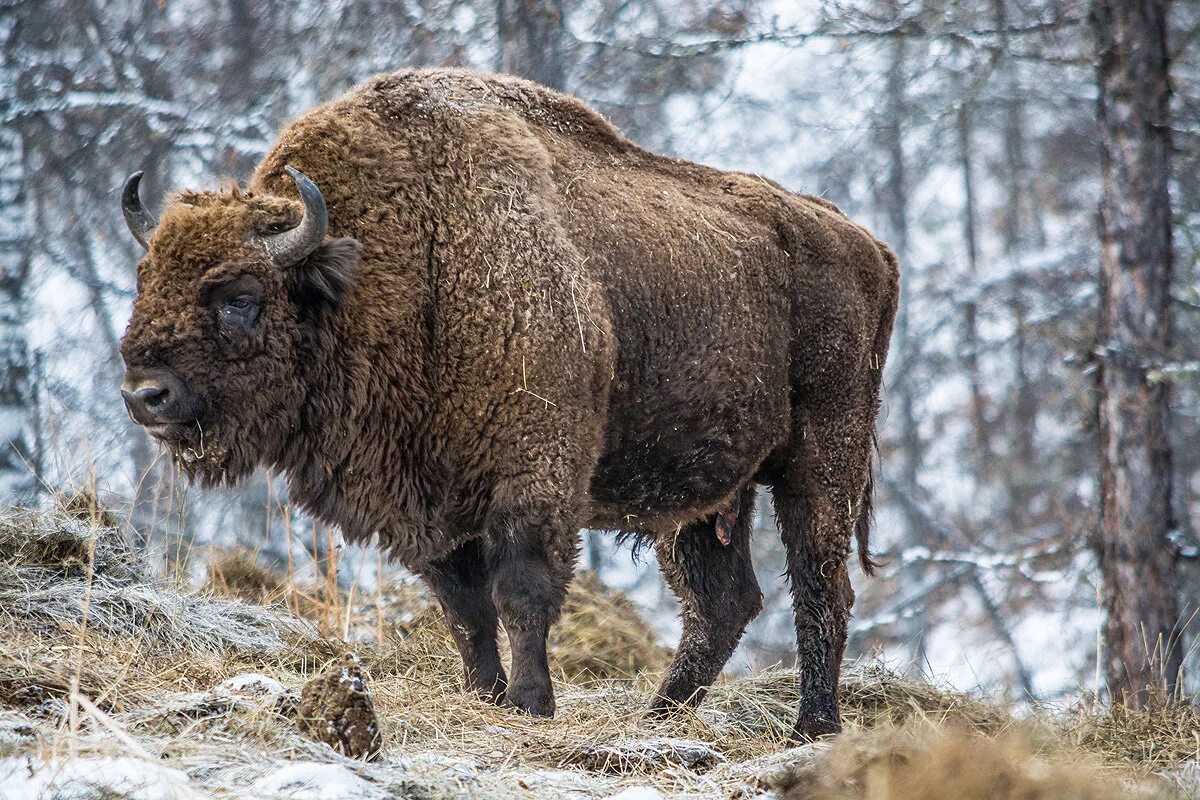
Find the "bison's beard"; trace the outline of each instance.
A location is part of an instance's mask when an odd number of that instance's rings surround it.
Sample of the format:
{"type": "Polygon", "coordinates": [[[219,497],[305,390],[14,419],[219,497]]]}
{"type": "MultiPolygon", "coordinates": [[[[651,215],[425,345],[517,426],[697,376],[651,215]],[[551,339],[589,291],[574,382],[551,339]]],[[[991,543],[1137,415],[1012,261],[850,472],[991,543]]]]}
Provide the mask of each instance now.
{"type": "Polygon", "coordinates": [[[211,423],[194,423],[187,425],[171,425],[152,431],[152,435],[166,448],[179,471],[186,475],[191,482],[200,484],[204,488],[231,486],[249,475],[254,469],[257,463],[245,446],[227,433],[227,428],[211,423]]]}

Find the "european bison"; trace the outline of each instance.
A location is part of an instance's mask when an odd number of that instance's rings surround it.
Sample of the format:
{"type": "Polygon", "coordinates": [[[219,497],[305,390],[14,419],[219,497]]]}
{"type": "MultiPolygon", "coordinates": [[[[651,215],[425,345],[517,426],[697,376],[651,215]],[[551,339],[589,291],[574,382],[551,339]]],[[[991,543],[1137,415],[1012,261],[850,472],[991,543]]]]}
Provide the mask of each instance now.
{"type": "Polygon", "coordinates": [[[837,683],[852,599],[846,564],[853,535],[866,568],[873,428],[898,291],[898,267],[893,253],[825,200],[794,194],[758,176],[726,172],[645,152],[578,100],[518,79],[453,70],[415,70],[380,76],[290,124],[243,190],[180,193],[156,220],[138,199],[139,172],[126,184],[122,207],[132,233],[149,251],[138,266],[139,291],[121,349],[127,368],[122,391],[131,416],[170,449],[187,473],[204,485],[236,482],[264,464],[287,474],[291,499],[358,542],[378,533],[380,544],[432,586],[462,655],[468,688],[540,716],[555,711],[545,645],[574,569],[582,527],[630,532],[652,540],[666,578],[683,602],[683,639],[652,704],[654,714],[700,700],[762,604],[748,549],[757,483],[769,486],[787,553],[798,636],[801,697],[795,736],[802,739],[838,731],[837,683]],[[497,652],[498,618],[509,635],[513,662],[507,677],[497,652]]]}

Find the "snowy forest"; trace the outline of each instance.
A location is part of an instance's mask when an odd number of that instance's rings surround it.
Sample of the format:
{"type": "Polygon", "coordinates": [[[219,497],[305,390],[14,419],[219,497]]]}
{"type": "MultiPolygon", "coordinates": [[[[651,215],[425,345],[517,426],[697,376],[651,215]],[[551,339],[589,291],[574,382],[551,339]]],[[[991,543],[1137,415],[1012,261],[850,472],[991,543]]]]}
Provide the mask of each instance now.
{"type": "MultiPolygon", "coordinates": [[[[1136,4],[1162,16],[1131,33],[1104,2],[1085,0],[464,0],[4,0],[0,15],[0,491],[11,506],[44,507],[53,496],[86,490],[126,521],[126,532],[161,574],[200,579],[213,553],[241,548],[267,568],[369,594],[400,572],[372,549],[341,545],[339,535],[293,511],[280,477],[261,473],[239,488],[203,492],[191,486],[122,407],[119,342],[130,314],[140,249],[120,217],[120,188],[131,171],[145,170],[141,196],[156,210],[171,192],[245,180],[286,121],[381,71],[408,66],[458,66],[517,74],[580,97],[640,145],[657,152],[764,177],[833,202],[895,249],[902,267],[902,290],[879,421],[874,548],[879,574],[852,574],[857,597],[847,657],[877,657],[901,672],[1020,702],[1175,685],[1194,692],[1200,565],[1200,5],[1182,0],[1136,4]],[[1113,66],[1131,35],[1148,55],[1134,78],[1113,66]]],[[[745,674],[792,663],[795,639],[781,546],[765,501],[753,542],[767,610],[751,627],[730,669],[745,674]]],[[[649,553],[632,554],[608,533],[585,531],[579,568],[632,597],[667,645],[678,635],[674,602],[649,553]]]]}

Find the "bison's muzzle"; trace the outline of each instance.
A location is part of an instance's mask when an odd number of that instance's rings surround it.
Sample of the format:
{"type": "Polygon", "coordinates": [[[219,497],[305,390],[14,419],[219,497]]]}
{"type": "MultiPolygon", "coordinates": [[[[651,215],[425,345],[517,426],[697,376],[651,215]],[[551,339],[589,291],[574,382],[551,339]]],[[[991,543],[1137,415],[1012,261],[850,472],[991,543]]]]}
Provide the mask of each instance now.
{"type": "Polygon", "coordinates": [[[176,424],[190,424],[197,420],[200,407],[199,397],[177,376],[167,369],[129,369],[121,388],[121,393],[130,416],[134,422],[151,430],[160,426],[176,424]]]}

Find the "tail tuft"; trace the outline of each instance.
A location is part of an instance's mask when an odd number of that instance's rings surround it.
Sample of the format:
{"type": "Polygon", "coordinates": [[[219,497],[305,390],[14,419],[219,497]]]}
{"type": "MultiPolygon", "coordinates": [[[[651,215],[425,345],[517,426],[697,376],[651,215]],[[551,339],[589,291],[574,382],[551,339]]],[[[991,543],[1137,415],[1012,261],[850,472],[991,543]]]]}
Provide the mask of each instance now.
{"type": "MultiPolygon", "coordinates": [[[[869,547],[870,531],[873,515],[874,472],[873,463],[868,465],[868,478],[860,505],[859,514],[855,524],[855,536],[860,564],[865,574],[869,576],[874,576],[876,568],[881,565],[872,558],[869,547]]],[[[877,445],[873,440],[872,451],[876,449],[877,445]]]]}

